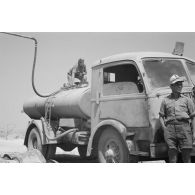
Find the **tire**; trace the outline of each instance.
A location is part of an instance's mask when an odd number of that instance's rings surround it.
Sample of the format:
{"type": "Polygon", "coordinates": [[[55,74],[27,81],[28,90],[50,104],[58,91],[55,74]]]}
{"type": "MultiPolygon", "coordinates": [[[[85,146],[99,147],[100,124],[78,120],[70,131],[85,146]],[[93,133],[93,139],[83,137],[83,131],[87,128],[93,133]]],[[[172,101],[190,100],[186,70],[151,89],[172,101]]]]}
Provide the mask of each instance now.
{"type": "Polygon", "coordinates": [[[45,160],[52,159],[54,156],[55,158],[56,149],[56,145],[52,144],[48,145],[43,145],[43,151],[44,157],[47,159],[45,160]]]}
{"type": "Polygon", "coordinates": [[[101,163],[125,163],[129,162],[129,152],[127,146],[126,146],[124,141],[119,133],[115,130],[111,128],[108,128],[104,130],[100,136],[98,143],[98,161],[101,163]]]}
{"type": "Polygon", "coordinates": [[[55,154],[56,150],[56,146],[54,145],[43,145],[42,143],[40,134],[37,128],[33,128],[30,132],[28,137],[28,141],[27,145],[28,149],[38,149],[42,154],[45,158],[46,160],[52,158],[55,154]]]}
{"type": "Polygon", "coordinates": [[[83,145],[85,146],[78,146],[78,150],[79,154],[82,159],[85,159],[87,154],[87,146],[83,145]]]}

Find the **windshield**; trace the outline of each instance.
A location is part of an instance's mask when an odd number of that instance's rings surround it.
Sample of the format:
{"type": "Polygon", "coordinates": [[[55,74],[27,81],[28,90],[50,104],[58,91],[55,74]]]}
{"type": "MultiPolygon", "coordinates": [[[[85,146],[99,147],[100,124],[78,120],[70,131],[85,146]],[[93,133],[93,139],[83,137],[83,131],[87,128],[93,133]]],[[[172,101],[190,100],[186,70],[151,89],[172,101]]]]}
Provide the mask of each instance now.
{"type": "Polygon", "coordinates": [[[183,84],[184,86],[188,86],[190,85],[189,82],[186,72],[183,66],[182,61],[178,59],[160,58],[146,58],[148,59],[143,59],[143,63],[147,76],[149,80],[149,84],[151,89],[165,87],[169,86],[169,81],[170,77],[174,74],[185,77],[185,80],[183,84]]]}
{"type": "Polygon", "coordinates": [[[190,61],[186,61],[186,64],[190,73],[192,81],[193,81],[194,84],[195,82],[195,63],[190,61]]]}

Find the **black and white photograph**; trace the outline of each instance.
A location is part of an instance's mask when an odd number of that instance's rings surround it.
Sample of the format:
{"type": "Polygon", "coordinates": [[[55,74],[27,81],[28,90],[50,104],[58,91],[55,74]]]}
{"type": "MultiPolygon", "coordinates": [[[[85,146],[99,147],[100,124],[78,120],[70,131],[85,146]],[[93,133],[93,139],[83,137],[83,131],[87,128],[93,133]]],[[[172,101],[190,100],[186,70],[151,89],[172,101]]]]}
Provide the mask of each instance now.
{"type": "Polygon", "coordinates": [[[1,115],[1,161],[28,162],[98,162],[102,163],[155,162],[194,162],[195,158],[194,138],[195,134],[194,120],[195,112],[194,100],[195,68],[194,52],[195,46],[191,40],[195,40],[195,33],[185,32],[142,32],[138,33],[124,32],[97,32],[54,33],[44,32],[27,33],[22,32],[12,33],[3,31],[0,35],[1,47],[1,64],[5,65],[1,69],[1,105],[2,110],[1,115]]]}
{"type": "Polygon", "coordinates": [[[143,194],[188,193],[192,193],[193,182],[192,178],[195,160],[195,34],[193,27],[193,6],[179,2],[177,4],[168,2],[141,1],[134,3],[123,0],[119,2],[74,1],[69,4],[58,1],[54,4],[51,0],[46,3],[35,1],[28,6],[23,0],[17,3],[13,2],[2,7],[11,9],[7,12],[2,10],[0,33],[0,87],[1,91],[0,104],[0,171],[2,175],[2,193],[33,194],[45,193],[50,194],[64,193],[79,194],[117,194],[134,193],[143,194]]]}

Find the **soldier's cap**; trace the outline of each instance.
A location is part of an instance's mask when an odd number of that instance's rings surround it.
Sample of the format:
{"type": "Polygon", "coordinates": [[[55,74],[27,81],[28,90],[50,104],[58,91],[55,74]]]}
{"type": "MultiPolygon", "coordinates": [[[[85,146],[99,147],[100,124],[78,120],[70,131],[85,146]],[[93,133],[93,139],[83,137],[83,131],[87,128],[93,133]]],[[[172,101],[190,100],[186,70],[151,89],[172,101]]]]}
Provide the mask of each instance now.
{"type": "Polygon", "coordinates": [[[181,77],[175,74],[171,76],[170,79],[170,85],[172,85],[178,82],[184,82],[185,79],[183,78],[185,77],[181,77]]]}

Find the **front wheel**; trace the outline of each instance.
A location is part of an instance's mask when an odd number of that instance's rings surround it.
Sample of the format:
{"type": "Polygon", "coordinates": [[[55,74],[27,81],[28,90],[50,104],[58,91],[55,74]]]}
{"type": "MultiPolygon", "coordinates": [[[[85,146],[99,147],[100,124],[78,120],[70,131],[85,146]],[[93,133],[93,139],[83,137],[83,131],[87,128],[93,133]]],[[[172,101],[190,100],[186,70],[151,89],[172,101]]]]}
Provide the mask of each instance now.
{"type": "Polygon", "coordinates": [[[42,143],[40,134],[37,128],[33,128],[30,132],[28,137],[28,141],[27,145],[28,149],[38,149],[43,155],[46,159],[48,159],[52,158],[55,154],[56,150],[56,146],[54,145],[43,145],[42,143]]]}
{"type": "Polygon", "coordinates": [[[124,140],[123,140],[121,136],[117,131],[112,128],[108,128],[104,130],[100,136],[98,144],[98,161],[101,163],[125,163],[129,162],[129,152],[124,140]]]}

